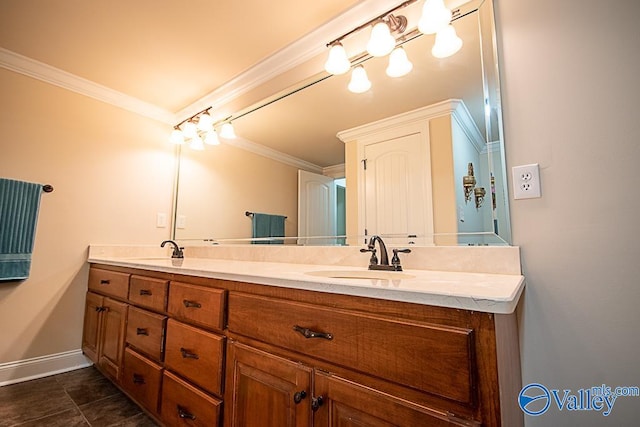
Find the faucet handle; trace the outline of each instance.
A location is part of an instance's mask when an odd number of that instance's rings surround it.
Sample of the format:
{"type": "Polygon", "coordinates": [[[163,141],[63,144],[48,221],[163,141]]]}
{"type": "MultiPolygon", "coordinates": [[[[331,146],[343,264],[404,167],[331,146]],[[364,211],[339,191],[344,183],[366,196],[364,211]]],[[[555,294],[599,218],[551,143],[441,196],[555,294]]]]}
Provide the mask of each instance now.
{"type": "Polygon", "coordinates": [[[378,264],[378,260],[376,255],[376,251],[375,247],[369,247],[367,248],[361,248],[360,251],[361,253],[370,252],[371,252],[370,265],[376,265],[378,264]]]}
{"type": "Polygon", "coordinates": [[[398,255],[398,253],[411,253],[411,249],[405,248],[403,249],[393,249],[393,255],[392,259],[391,264],[397,271],[401,271],[403,269],[402,268],[400,264],[400,259],[398,255]]]}

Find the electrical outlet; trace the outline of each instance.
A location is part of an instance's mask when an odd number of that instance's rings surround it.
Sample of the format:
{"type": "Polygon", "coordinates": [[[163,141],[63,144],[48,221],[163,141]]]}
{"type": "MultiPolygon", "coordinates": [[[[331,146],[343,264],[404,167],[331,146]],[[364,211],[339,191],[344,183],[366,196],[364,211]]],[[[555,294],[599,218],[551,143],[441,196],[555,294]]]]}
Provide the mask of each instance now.
{"type": "Polygon", "coordinates": [[[516,166],[512,168],[514,199],[520,199],[537,198],[541,197],[541,190],[539,168],[539,164],[530,164],[528,165],[516,166]]]}

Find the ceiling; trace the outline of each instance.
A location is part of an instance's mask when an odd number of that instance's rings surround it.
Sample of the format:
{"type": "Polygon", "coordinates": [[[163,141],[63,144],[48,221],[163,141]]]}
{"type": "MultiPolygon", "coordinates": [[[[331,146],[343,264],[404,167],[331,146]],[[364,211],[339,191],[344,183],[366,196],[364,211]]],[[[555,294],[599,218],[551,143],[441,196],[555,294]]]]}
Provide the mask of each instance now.
{"type": "Polygon", "coordinates": [[[175,113],[215,90],[258,63],[355,5],[362,0],[327,0],[308,2],[293,0],[266,1],[262,0],[113,0],[105,1],[67,0],[53,1],[31,0],[1,0],[0,5],[0,47],[54,67],[175,113]]]}

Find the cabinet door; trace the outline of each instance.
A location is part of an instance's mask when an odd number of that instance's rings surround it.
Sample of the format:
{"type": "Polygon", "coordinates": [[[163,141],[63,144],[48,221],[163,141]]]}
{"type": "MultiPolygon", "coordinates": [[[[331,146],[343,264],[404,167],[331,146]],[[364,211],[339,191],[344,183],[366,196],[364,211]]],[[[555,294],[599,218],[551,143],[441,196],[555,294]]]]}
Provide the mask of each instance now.
{"type": "Polygon", "coordinates": [[[104,298],[101,325],[101,333],[100,340],[101,344],[98,363],[102,371],[111,376],[114,381],[119,382],[121,371],[126,328],[127,308],[127,304],[115,301],[108,298],[104,298]]]}
{"type": "Polygon", "coordinates": [[[456,418],[448,414],[419,406],[407,401],[324,372],[316,371],[314,375],[315,410],[313,423],[314,427],[408,427],[425,426],[434,427],[471,426],[481,426],[473,421],[456,418]]]}
{"type": "Polygon", "coordinates": [[[94,293],[88,292],[86,296],[83,334],[82,349],[85,355],[95,363],[98,363],[99,343],[100,323],[103,300],[103,297],[94,293]]]}
{"type": "Polygon", "coordinates": [[[227,392],[225,400],[225,427],[280,427],[284,426],[299,427],[311,425],[310,413],[311,389],[311,368],[247,346],[236,342],[229,342],[227,365],[227,392]]]}

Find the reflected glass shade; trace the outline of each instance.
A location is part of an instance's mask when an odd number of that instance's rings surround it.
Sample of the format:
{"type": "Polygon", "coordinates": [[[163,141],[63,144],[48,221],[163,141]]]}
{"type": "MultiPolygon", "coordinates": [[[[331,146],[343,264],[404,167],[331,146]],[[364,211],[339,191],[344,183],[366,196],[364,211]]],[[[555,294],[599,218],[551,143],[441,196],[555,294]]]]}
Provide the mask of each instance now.
{"type": "Polygon", "coordinates": [[[367,52],[375,57],[384,56],[390,53],[395,46],[395,38],[391,35],[390,30],[387,24],[383,22],[379,22],[373,26],[368,44],[367,45],[367,52]]]}
{"type": "Polygon", "coordinates": [[[199,151],[204,150],[204,145],[202,140],[197,134],[196,136],[192,138],[189,147],[194,150],[198,150],[199,151]]]}
{"type": "Polygon", "coordinates": [[[211,116],[207,113],[206,112],[201,115],[200,115],[198,123],[197,128],[202,131],[207,132],[211,130],[213,126],[213,120],[211,116]]]}
{"type": "Polygon", "coordinates": [[[220,132],[220,137],[228,139],[235,139],[236,137],[235,131],[232,124],[228,122],[222,125],[220,132]]]}
{"type": "Polygon", "coordinates": [[[419,21],[418,26],[419,31],[425,34],[434,34],[438,32],[450,23],[452,16],[451,10],[445,7],[443,0],[427,0],[423,8],[422,15],[419,21]]]}
{"type": "Polygon", "coordinates": [[[183,133],[185,138],[193,138],[198,135],[197,134],[197,128],[195,124],[194,123],[189,121],[189,122],[184,123],[183,128],[183,133]]]}
{"type": "Polygon", "coordinates": [[[206,135],[204,141],[205,144],[210,145],[219,145],[220,143],[218,136],[215,130],[211,129],[206,135]]]}
{"type": "Polygon", "coordinates": [[[409,60],[405,51],[403,47],[399,47],[393,50],[389,58],[389,63],[386,69],[386,74],[390,77],[401,77],[409,73],[413,69],[413,64],[409,60]]]}
{"type": "Polygon", "coordinates": [[[437,58],[445,58],[451,56],[460,50],[463,44],[463,42],[457,35],[453,26],[449,25],[438,32],[436,35],[435,43],[432,49],[432,55],[437,58]]]}
{"type": "Polygon", "coordinates": [[[180,129],[176,128],[175,127],[170,136],[170,142],[177,145],[181,145],[185,142],[183,133],[180,129]]]}
{"type": "Polygon", "coordinates": [[[331,46],[327,60],[324,66],[325,70],[330,73],[336,75],[340,75],[346,73],[350,69],[351,65],[345,50],[342,44],[338,43],[331,46]]]}
{"type": "Polygon", "coordinates": [[[359,65],[352,70],[351,79],[348,85],[349,90],[354,93],[361,93],[365,92],[370,89],[371,85],[365,70],[363,66],[359,65]]]}

